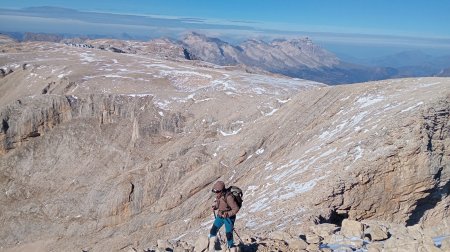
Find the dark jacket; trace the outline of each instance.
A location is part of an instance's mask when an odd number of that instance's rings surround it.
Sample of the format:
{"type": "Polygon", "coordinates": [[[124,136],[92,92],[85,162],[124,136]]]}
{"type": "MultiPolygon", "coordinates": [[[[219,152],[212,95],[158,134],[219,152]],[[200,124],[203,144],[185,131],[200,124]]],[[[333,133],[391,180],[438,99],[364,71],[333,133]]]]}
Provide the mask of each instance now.
{"type": "Polygon", "coordinates": [[[231,193],[227,190],[226,191],[217,195],[215,201],[214,209],[218,210],[218,215],[221,217],[226,218],[230,217],[235,216],[240,209],[234,198],[231,193]]]}

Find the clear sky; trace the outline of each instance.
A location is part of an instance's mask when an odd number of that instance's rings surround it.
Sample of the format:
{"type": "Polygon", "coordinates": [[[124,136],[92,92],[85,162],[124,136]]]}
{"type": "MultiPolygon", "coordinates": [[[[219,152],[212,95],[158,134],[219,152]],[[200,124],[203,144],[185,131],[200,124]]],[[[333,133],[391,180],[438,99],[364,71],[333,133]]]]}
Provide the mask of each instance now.
{"type": "MultiPolygon", "coordinates": [[[[253,30],[257,30],[259,35],[264,34],[286,34],[291,36],[310,34],[312,38],[327,44],[333,43],[338,46],[356,40],[362,43],[383,44],[387,43],[383,36],[390,36],[403,37],[393,39],[392,44],[397,45],[410,43],[430,47],[436,42],[436,47],[450,48],[450,0],[444,0],[337,0],[188,0],[95,0],[60,1],[54,0],[35,0],[29,1],[16,0],[2,2],[1,9],[17,9],[36,6],[54,6],[92,12],[115,13],[138,15],[156,15],[161,18],[171,19],[194,18],[190,21],[185,19],[183,24],[192,23],[194,28],[200,28],[196,24],[205,23],[217,25],[214,29],[202,27],[211,35],[221,36],[220,25],[225,25],[228,30],[229,37],[231,25],[246,26],[248,32],[244,32],[242,28],[239,36],[251,35],[253,30]],[[410,37],[409,41],[403,38],[410,37]],[[348,34],[343,36],[338,34],[348,34]]],[[[0,13],[0,31],[10,19],[0,13]]],[[[179,29],[190,29],[184,26],[179,29]]]]}

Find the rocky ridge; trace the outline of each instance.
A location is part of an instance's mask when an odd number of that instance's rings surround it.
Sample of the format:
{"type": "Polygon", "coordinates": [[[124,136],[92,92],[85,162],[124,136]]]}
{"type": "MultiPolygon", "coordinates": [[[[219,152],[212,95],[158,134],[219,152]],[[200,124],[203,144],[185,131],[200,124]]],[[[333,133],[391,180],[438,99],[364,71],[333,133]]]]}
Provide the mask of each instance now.
{"type": "Polygon", "coordinates": [[[446,237],[449,224],[448,210],[449,152],[449,79],[443,78],[404,79],[331,87],[318,83],[274,75],[251,74],[231,68],[179,59],[170,62],[159,57],[126,54],[57,44],[37,42],[6,46],[15,53],[1,55],[0,62],[15,71],[0,79],[1,157],[0,162],[1,220],[5,227],[0,233],[3,249],[23,249],[28,246],[41,247],[43,251],[78,250],[139,250],[162,249],[169,244],[174,249],[195,249],[199,237],[204,237],[211,224],[212,213],[208,211],[211,198],[210,185],[219,178],[245,189],[244,204],[237,222],[237,229],[249,251],[288,250],[327,250],[326,244],[344,243],[348,245],[390,249],[401,240],[406,244],[416,238],[415,244],[431,251],[440,251],[446,246],[443,238],[441,248],[430,246],[430,237],[446,237]],[[346,219],[360,221],[360,233],[346,232],[346,219]],[[389,237],[380,245],[370,229],[381,229],[389,237]],[[413,226],[422,238],[408,231],[413,226]]]}
{"type": "Polygon", "coordinates": [[[0,35],[0,44],[4,44],[15,43],[16,41],[12,38],[7,35],[1,34],[0,35]]]}
{"type": "Polygon", "coordinates": [[[253,72],[259,72],[263,71],[332,84],[352,83],[371,80],[386,79],[399,73],[395,68],[367,67],[343,62],[332,53],[313,43],[311,39],[305,38],[286,40],[278,39],[268,43],[261,40],[248,40],[238,45],[233,45],[216,38],[211,38],[201,34],[191,32],[179,41],[167,39],[155,39],[148,42],[128,41],[109,39],[85,40],[81,43],[76,39],[65,39],[64,43],[75,46],[107,50],[119,53],[127,53],[158,56],[173,60],[181,59],[200,60],[224,66],[236,66],[240,68],[245,68],[253,72]]]}

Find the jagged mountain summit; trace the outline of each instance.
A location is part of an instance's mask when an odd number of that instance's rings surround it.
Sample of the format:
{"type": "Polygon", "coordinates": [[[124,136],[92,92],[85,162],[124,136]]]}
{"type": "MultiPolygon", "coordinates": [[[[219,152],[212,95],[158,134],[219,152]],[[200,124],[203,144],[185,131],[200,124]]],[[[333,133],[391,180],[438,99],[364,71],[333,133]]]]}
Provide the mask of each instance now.
{"type": "MultiPolygon", "coordinates": [[[[266,73],[250,73],[239,68],[180,58],[166,59],[155,53],[118,53],[110,50],[57,43],[29,42],[1,46],[0,64],[7,74],[0,77],[0,193],[1,249],[8,251],[33,249],[44,251],[100,251],[132,249],[147,251],[158,246],[163,250],[165,240],[183,244],[191,251],[201,236],[205,238],[213,218],[210,207],[213,196],[210,191],[213,182],[219,179],[244,189],[244,202],[236,223],[239,234],[263,252],[277,247],[263,247],[268,237],[279,241],[279,250],[294,250],[294,244],[308,251],[318,251],[323,244],[339,242],[339,235],[324,241],[324,232],[334,233],[341,227],[349,242],[357,240],[364,247],[399,249],[398,241],[415,240],[413,250],[427,246],[438,251],[443,251],[430,242],[432,236],[446,237],[450,226],[449,207],[450,156],[449,152],[450,78],[419,78],[391,80],[340,86],[328,86],[321,83],[266,73]],[[344,219],[364,222],[371,229],[359,232],[362,237],[356,238],[346,231],[344,219]],[[365,231],[370,233],[371,240],[363,241],[365,231]],[[372,231],[377,228],[384,232],[376,237],[372,231]]],[[[255,251],[255,247],[247,246],[248,251],[255,251]]]]}
{"type": "Polygon", "coordinates": [[[268,43],[261,40],[248,40],[237,46],[232,45],[216,38],[210,38],[200,34],[192,32],[188,34],[180,41],[184,46],[195,58],[221,65],[234,65],[239,64],[249,66],[270,72],[277,73],[293,77],[313,80],[329,84],[334,84],[351,83],[372,80],[385,79],[396,74],[396,70],[380,67],[365,67],[347,63],[340,60],[337,56],[315,44],[308,37],[290,40],[278,39],[268,43]]]}
{"type": "Polygon", "coordinates": [[[336,56],[314,44],[308,38],[288,40],[275,40],[271,43],[267,43],[261,40],[248,40],[238,46],[234,46],[216,38],[210,38],[197,33],[189,33],[182,41],[191,53],[203,60],[220,65],[228,65],[241,64],[258,67],[268,70],[268,69],[280,71],[284,69],[305,67],[310,68],[332,67],[340,63],[336,56]]]}

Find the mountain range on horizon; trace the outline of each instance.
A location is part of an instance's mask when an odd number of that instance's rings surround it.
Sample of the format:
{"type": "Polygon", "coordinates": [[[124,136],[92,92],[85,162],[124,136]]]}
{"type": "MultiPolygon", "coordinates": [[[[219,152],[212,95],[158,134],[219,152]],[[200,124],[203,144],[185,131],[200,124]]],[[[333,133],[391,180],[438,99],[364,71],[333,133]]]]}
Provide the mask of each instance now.
{"type": "MultiPolygon", "coordinates": [[[[223,66],[238,65],[284,75],[291,77],[311,80],[333,85],[338,84],[361,82],[394,78],[411,77],[446,76],[450,67],[450,55],[434,56],[427,54],[419,50],[411,51],[403,51],[390,55],[368,59],[360,59],[348,57],[341,58],[324,48],[314,43],[310,37],[303,37],[295,39],[276,39],[269,42],[261,40],[249,39],[237,45],[232,44],[217,38],[210,37],[196,32],[190,32],[180,39],[165,38],[161,40],[155,39],[149,41],[160,41],[156,44],[166,43],[166,47],[175,48],[184,52],[185,58],[201,60],[223,66]]],[[[91,40],[104,37],[100,35],[88,35],[75,37],[69,34],[49,34],[28,32],[26,33],[5,33],[17,41],[38,41],[65,42],[98,43],[91,40]]],[[[134,38],[128,34],[124,33],[121,40],[130,40],[134,38]]],[[[108,47],[108,42],[115,39],[107,39],[101,47],[108,47]]],[[[124,52],[128,50],[122,48],[118,51],[124,52]]]]}

